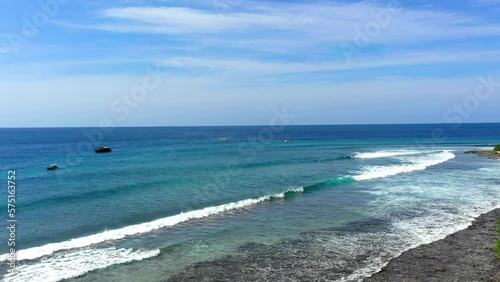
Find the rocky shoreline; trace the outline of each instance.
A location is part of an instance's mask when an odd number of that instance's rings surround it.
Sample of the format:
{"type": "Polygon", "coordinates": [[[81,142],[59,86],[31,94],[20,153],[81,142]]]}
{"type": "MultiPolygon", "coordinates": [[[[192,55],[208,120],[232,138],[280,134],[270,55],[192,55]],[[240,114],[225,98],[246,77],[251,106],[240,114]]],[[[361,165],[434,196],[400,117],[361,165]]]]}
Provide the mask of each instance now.
{"type": "MultiPolygon", "coordinates": [[[[251,243],[240,246],[240,252],[210,261],[195,263],[163,281],[167,282],[222,281],[340,281],[350,275],[364,263],[372,252],[368,252],[357,256],[350,264],[335,265],[327,262],[337,260],[342,249],[317,248],[314,242],[321,241],[321,234],[324,232],[303,234],[303,238],[283,241],[279,243],[270,245],[251,243]]],[[[414,248],[393,259],[380,271],[367,278],[361,278],[355,281],[376,282],[471,282],[477,281],[494,282],[500,282],[500,259],[497,259],[493,248],[499,236],[497,232],[497,222],[500,218],[500,209],[496,209],[477,218],[468,228],[452,234],[441,240],[414,248]]],[[[367,221],[356,223],[357,228],[371,224],[367,230],[372,230],[378,222],[367,221]]],[[[372,240],[358,241],[359,245],[369,244],[378,244],[372,240]]],[[[325,229],[326,236],[330,237],[332,233],[325,229]]],[[[347,250],[357,246],[351,245],[346,245],[347,250]]],[[[384,231],[384,225],[376,227],[384,231]]],[[[390,258],[385,256],[383,260],[390,258]]]]}
{"type": "Polygon", "coordinates": [[[500,209],[496,209],[477,218],[468,228],[450,235],[441,240],[409,250],[393,260],[379,272],[364,280],[364,282],[415,282],[419,281],[434,282],[480,281],[495,282],[500,282],[500,259],[496,258],[493,247],[499,236],[497,229],[497,223],[500,218],[500,209]]]}
{"type": "Polygon", "coordinates": [[[463,153],[468,154],[475,154],[485,156],[487,157],[499,159],[500,157],[500,151],[482,150],[472,150],[470,151],[466,151],[463,153]]]}

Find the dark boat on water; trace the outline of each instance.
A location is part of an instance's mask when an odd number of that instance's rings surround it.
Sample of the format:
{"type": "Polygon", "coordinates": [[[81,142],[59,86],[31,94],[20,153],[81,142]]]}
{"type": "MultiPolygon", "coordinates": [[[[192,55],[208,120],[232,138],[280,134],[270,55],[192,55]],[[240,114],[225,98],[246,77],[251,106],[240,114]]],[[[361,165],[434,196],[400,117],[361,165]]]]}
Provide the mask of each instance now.
{"type": "Polygon", "coordinates": [[[108,147],[96,147],[95,150],[96,153],[107,153],[112,152],[112,148],[108,147]]]}
{"type": "Polygon", "coordinates": [[[59,167],[55,164],[50,164],[47,168],[47,170],[54,170],[58,168],[59,167]]]}

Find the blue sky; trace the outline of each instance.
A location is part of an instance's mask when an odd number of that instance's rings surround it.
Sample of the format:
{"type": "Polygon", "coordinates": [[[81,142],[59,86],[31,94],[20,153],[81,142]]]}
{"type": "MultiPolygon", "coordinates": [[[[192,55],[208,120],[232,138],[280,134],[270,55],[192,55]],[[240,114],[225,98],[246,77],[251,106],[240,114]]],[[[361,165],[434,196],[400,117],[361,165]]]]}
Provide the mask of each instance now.
{"type": "Polygon", "coordinates": [[[210,0],[206,1],[148,0],[106,1],[50,0],[22,1],[3,1],[0,11],[0,90],[1,99],[0,127],[53,126],[98,126],[103,119],[111,120],[114,125],[237,125],[268,124],[273,115],[273,109],[284,109],[294,115],[293,124],[400,123],[486,122],[500,122],[500,0],[444,1],[276,1],[210,0]],[[130,94],[144,86],[144,80],[151,79],[151,72],[162,77],[153,81],[141,98],[130,101],[130,94]],[[476,90],[481,83],[479,76],[491,81],[488,94],[477,98],[476,90]]]}

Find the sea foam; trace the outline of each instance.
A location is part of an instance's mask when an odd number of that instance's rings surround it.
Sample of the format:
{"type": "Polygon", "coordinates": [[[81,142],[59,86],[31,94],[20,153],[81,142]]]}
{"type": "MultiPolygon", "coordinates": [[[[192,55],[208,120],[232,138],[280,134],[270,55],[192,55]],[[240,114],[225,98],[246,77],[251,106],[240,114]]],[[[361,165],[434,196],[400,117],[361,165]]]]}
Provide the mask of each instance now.
{"type": "Polygon", "coordinates": [[[375,152],[359,153],[355,155],[354,154],[354,158],[363,159],[368,159],[385,158],[398,156],[411,155],[423,153],[422,151],[378,151],[380,152],[375,152]]]}
{"type": "Polygon", "coordinates": [[[126,249],[106,248],[104,249],[86,249],[68,253],[58,254],[47,259],[43,259],[33,264],[23,264],[16,267],[16,272],[6,274],[2,280],[6,282],[23,281],[34,281],[53,282],[79,276],[88,272],[105,268],[111,265],[120,264],[133,261],[138,261],[157,256],[161,250],[138,250],[126,249]]]}
{"type": "Polygon", "coordinates": [[[365,167],[363,172],[359,175],[352,177],[356,180],[360,181],[386,177],[420,170],[424,170],[429,167],[437,165],[445,162],[454,158],[455,156],[452,152],[448,151],[444,151],[439,153],[431,154],[419,157],[412,157],[405,160],[411,163],[398,165],[380,166],[371,166],[365,167]]]}
{"type": "MultiPolygon", "coordinates": [[[[153,221],[129,226],[118,229],[106,231],[92,235],[73,239],[57,243],[52,243],[41,246],[17,251],[17,260],[31,260],[52,254],[53,253],[59,251],[85,247],[108,241],[121,239],[125,237],[149,232],[155,230],[176,225],[194,219],[198,219],[225,212],[231,210],[239,209],[275,199],[285,198],[289,193],[300,193],[304,191],[302,187],[295,189],[291,189],[281,193],[243,200],[217,206],[208,207],[201,209],[187,212],[159,219],[153,221]]],[[[0,261],[8,261],[8,254],[0,255],[0,261]]]]}
{"type": "MultiPolygon", "coordinates": [[[[129,236],[146,233],[155,230],[176,225],[194,219],[198,219],[222,213],[228,211],[247,207],[275,199],[283,199],[292,194],[304,192],[304,187],[288,190],[281,193],[242,200],[217,206],[208,207],[171,216],[144,223],[128,226],[118,229],[104,231],[96,234],[56,243],[52,243],[41,246],[17,251],[17,260],[31,260],[52,254],[59,251],[86,247],[108,241],[117,240],[129,236]]],[[[329,183],[334,182],[338,184],[344,183],[348,183],[350,179],[360,181],[386,177],[419,170],[424,170],[428,167],[443,163],[455,157],[455,155],[449,151],[442,151],[442,152],[430,154],[422,156],[408,158],[409,164],[385,166],[373,166],[365,167],[364,171],[360,174],[355,176],[349,176],[327,181],[329,183]]],[[[0,261],[8,261],[8,254],[0,255],[0,261]]],[[[309,186],[309,188],[323,185],[325,183],[320,183],[315,185],[309,186]]],[[[404,152],[409,156],[410,152],[404,152]]]]}

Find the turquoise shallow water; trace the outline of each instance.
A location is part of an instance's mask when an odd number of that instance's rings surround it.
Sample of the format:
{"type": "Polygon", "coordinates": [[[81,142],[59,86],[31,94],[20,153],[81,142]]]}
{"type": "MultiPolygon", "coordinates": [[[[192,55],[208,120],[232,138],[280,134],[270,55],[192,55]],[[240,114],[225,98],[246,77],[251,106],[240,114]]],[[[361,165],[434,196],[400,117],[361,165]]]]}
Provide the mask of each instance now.
{"type": "MultiPolygon", "coordinates": [[[[462,153],[466,149],[480,147],[486,148],[499,142],[500,124],[466,124],[455,130],[446,125],[308,126],[290,126],[271,135],[263,135],[267,127],[118,128],[90,146],[85,133],[96,129],[69,128],[63,129],[0,129],[0,169],[5,175],[10,168],[17,171],[18,258],[20,263],[17,274],[4,276],[5,281],[58,281],[65,278],[88,281],[156,281],[200,275],[193,265],[202,262],[205,273],[217,273],[213,263],[228,264],[223,260],[231,254],[234,272],[245,270],[249,277],[266,269],[268,274],[259,278],[271,280],[326,277],[330,280],[342,279],[355,281],[374,271],[382,264],[406,248],[438,239],[465,226],[478,214],[500,206],[499,161],[462,153]],[[109,154],[95,154],[91,148],[98,145],[112,146],[115,150],[109,154]],[[253,263],[261,257],[269,257],[278,253],[281,259],[270,259],[267,265],[253,263]],[[447,138],[432,139],[435,128],[443,128],[447,138]],[[60,168],[55,171],[46,171],[45,166],[56,162],[60,168]],[[298,266],[279,272],[292,261],[298,266]],[[217,142],[220,137],[228,137],[230,142],[217,142]],[[297,253],[307,253],[307,258],[297,257],[297,253]]],[[[0,248],[4,259],[8,249],[5,244],[0,248]]],[[[0,195],[7,200],[6,188],[0,195]]],[[[6,200],[0,204],[6,208],[6,200]]]]}

